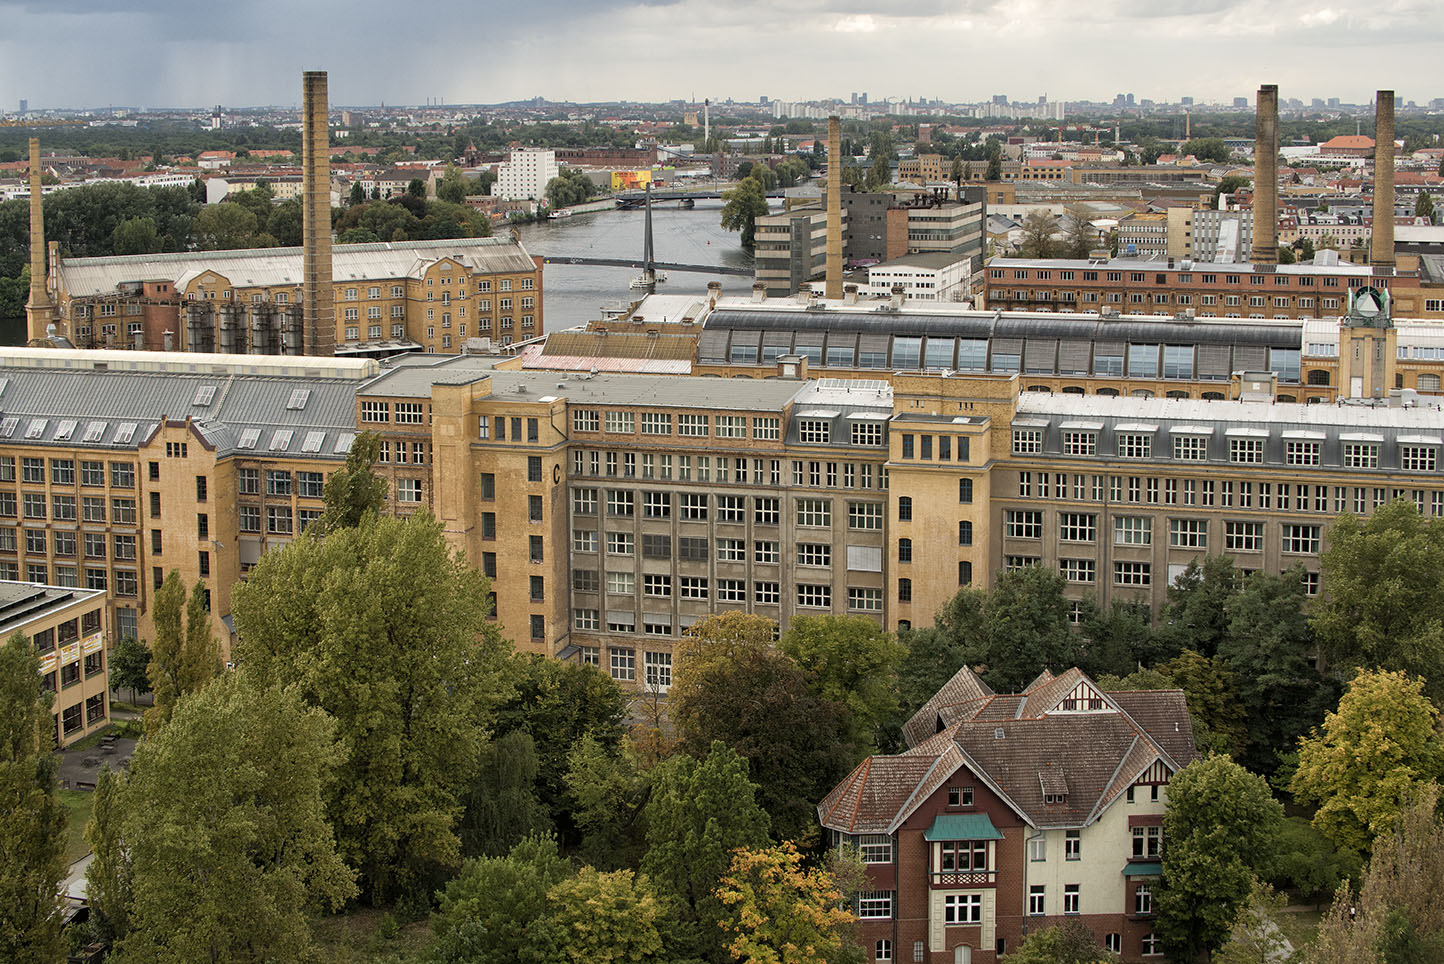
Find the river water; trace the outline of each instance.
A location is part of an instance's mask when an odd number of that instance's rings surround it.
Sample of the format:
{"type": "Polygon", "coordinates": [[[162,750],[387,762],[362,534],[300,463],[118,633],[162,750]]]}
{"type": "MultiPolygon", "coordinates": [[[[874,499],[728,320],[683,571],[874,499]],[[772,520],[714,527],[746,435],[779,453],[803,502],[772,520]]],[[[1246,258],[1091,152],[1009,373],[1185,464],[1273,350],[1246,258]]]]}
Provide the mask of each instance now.
{"type": "MultiPolygon", "coordinates": [[[[532,255],[635,259],[641,263],[645,218],[643,210],[607,210],[520,226],[524,246],[532,255]]],[[[694,209],[680,209],[676,202],[653,206],[654,255],[657,260],[691,264],[733,266],[751,269],[752,256],[741,248],[739,234],[723,230],[720,225],[721,200],[699,200],[694,209]]],[[[602,306],[621,306],[641,294],[628,286],[639,271],[627,268],[548,264],[544,270],[544,328],[551,331],[577,326],[599,317],[602,306]]],[[[670,272],[666,282],[658,285],[659,294],[705,294],[708,281],[721,280],[725,295],[751,294],[751,278],[687,272],[670,272]]],[[[22,345],[26,339],[24,318],[0,318],[0,345],[22,345]]]]}
{"type": "MultiPolygon", "coordinates": [[[[522,242],[531,255],[636,259],[641,262],[646,214],[641,210],[607,210],[521,226],[522,242]]],[[[689,264],[736,266],[751,270],[752,258],[740,245],[739,233],[724,231],[720,225],[721,200],[698,200],[694,209],[680,209],[675,202],[653,205],[654,259],[689,264]]],[[[640,271],[626,268],[548,264],[544,270],[544,326],[549,332],[580,325],[599,317],[602,306],[620,306],[641,295],[628,284],[640,271]]],[[[667,282],[657,285],[658,294],[705,294],[708,282],[721,281],[725,295],[751,294],[750,277],[669,271],[667,282]]]]}

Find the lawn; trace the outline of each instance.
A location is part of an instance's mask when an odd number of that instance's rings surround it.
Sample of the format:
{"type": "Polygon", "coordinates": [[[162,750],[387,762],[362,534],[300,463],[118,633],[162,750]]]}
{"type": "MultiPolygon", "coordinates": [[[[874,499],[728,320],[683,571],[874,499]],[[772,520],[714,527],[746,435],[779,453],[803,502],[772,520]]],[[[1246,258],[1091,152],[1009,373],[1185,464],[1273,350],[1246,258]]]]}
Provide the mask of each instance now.
{"type": "Polygon", "coordinates": [[[91,850],[84,840],[84,830],[92,811],[94,796],[93,791],[57,790],[58,797],[67,812],[67,821],[65,858],[68,864],[79,859],[91,850]]]}
{"type": "Polygon", "coordinates": [[[431,941],[431,929],[428,920],[400,927],[393,938],[382,937],[383,923],[390,916],[384,911],[360,907],[343,915],[318,917],[312,921],[312,930],[319,952],[318,959],[326,964],[405,964],[419,960],[431,941]]]}
{"type": "Polygon", "coordinates": [[[1319,910],[1307,909],[1309,910],[1290,911],[1278,915],[1276,919],[1280,928],[1296,950],[1301,950],[1313,941],[1317,933],[1323,912],[1319,910]]]}

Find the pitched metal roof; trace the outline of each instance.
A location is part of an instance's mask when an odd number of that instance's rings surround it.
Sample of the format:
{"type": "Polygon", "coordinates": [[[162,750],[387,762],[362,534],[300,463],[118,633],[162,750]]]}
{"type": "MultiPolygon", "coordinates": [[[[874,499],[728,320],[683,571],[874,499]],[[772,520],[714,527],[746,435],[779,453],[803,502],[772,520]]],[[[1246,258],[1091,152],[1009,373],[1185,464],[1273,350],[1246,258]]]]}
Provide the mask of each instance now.
{"type": "MultiPolygon", "coordinates": [[[[60,259],[58,269],[61,288],[75,298],[114,293],[117,285],[127,282],[167,280],[178,284],[208,270],[226,277],[236,287],[300,285],[303,275],[303,248],[295,247],[60,259]]],[[[447,256],[479,272],[532,272],[536,266],[522,245],[509,237],[492,237],[366,244],[340,244],[333,246],[333,282],[390,280],[420,277],[426,266],[447,256]]]]}

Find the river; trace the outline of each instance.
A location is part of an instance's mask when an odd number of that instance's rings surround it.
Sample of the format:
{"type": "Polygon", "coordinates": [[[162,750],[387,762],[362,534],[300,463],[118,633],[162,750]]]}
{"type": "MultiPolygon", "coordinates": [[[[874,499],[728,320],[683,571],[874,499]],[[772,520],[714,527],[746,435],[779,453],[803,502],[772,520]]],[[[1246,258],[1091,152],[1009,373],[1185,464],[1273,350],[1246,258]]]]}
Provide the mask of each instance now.
{"type": "MultiPolygon", "coordinates": [[[[608,210],[520,226],[523,244],[532,255],[636,259],[642,258],[645,215],[642,210],[608,210]]],[[[656,260],[693,264],[751,267],[753,257],[742,249],[738,233],[723,230],[720,225],[721,200],[699,200],[694,209],[682,209],[674,202],[653,206],[654,251],[656,260]]],[[[544,326],[549,332],[580,325],[599,317],[601,306],[620,306],[641,294],[628,286],[639,272],[623,268],[548,264],[544,270],[544,326]]],[[[745,277],[671,271],[666,282],[658,285],[659,294],[705,294],[708,281],[721,280],[726,295],[750,294],[751,281],[745,277]]],[[[24,345],[26,334],[24,317],[0,319],[0,345],[24,345]]]]}
{"type": "MultiPolygon", "coordinates": [[[[642,259],[645,215],[643,210],[608,210],[520,226],[524,246],[531,255],[642,259]]],[[[751,268],[752,256],[741,248],[739,234],[720,228],[721,200],[698,200],[694,209],[680,209],[676,202],[653,205],[654,256],[658,261],[751,268]]],[[[619,306],[640,295],[628,285],[639,272],[625,268],[548,264],[544,270],[544,326],[549,332],[580,325],[599,317],[601,306],[619,306]]],[[[658,285],[659,294],[704,294],[709,281],[721,281],[725,295],[750,294],[751,280],[746,277],[687,272],[670,272],[667,281],[658,285]]]]}

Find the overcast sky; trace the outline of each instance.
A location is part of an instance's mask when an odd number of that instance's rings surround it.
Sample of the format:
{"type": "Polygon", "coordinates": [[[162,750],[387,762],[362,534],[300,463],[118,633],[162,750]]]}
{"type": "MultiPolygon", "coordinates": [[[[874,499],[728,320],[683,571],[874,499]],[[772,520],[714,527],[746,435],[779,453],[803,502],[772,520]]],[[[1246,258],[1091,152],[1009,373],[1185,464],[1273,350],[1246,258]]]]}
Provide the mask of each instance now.
{"type": "Polygon", "coordinates": [[[1260,83],[1279,83],[1281,97],[1332,97],[1367,104],[1376,88],[1396,88],[1401,103],[1444,96],[1444,79],[1437,69],[1444,29],[1438,0],[1095,0],[712,0],[296,0],[0,0],[0,105],[11,111],[26,97],[32,108],[296,104],[302,69],[327,69],[332,105],[502,102],[540,95],[555,100],[666,100],[691,97],[802,100],[867,91],[874,100],[889,95],[972,102],[1003,93],[1015,99],[1109,100],[1120,91],[1161,101],[1250,98],[1260,83]]]}

